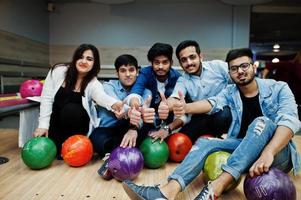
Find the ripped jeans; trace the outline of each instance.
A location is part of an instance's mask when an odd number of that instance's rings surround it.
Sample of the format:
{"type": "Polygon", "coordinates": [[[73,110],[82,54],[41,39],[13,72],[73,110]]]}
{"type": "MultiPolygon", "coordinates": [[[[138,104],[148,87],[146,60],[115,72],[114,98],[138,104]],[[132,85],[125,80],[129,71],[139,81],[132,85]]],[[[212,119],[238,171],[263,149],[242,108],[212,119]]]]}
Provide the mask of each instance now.
{"type": "MultiPolygon", "coordinates": [[[[242,173],[247,172],[252,165],[259,157],[263,149],[269,142],[273,136],[277,127],[277,125],[269,119],[265,117],[257,117],[249,126],[246,135],[243,139],[230,138],[226,139],[213,138],[213,139],[202,138],[198,139],[190,151],[182,162],[168,178],[168,181],[175,180],[181,185],[182,190],[199,175],[203,168],[207,156],[216,151],[226,151],[232,153],[227,162],[227,163],[222,166],[222,169],[232,175],[236,181],[238,180],[242,173]]],[[[272,165],[285,172],[289,172],[292,168],[291,155],[290,157],[291,152],[288,144],[274,157],[274,161],[272,165]]]]}

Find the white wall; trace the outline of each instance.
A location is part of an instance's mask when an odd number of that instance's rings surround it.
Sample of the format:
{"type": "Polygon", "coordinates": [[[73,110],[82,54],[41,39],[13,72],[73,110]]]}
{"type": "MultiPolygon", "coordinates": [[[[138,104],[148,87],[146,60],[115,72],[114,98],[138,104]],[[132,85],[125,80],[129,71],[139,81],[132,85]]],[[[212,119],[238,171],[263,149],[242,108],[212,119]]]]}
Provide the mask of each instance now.
{"type": "Polygon", "coordinates": [[[248,6],[240,7],[234,7],[220,3],[216,0],[204,0],[199,3],[163,3],[159,4],[149,3],[133,3],[122,5],[84,4],[80,3],[66,4],[57,4],[55,12],[50,14],[50,45],[77,45],[81,43],[91,43],[96,45],[109,46],[136,47],[149,46],[158,41],[169,43],[175,46],[181,41],[187,39],[193,39],[198,41],[203,49],[247,47],[249,43],[249,29],[250,9],[248,6]]]}
{"type": "Polygon", "coordinates": [[[22,36],[38,41],[45,43],[48,43],[49,37],[49,19],[45,1],[43,0],[0,0],[0,30],[2,30],[22,36]]]}

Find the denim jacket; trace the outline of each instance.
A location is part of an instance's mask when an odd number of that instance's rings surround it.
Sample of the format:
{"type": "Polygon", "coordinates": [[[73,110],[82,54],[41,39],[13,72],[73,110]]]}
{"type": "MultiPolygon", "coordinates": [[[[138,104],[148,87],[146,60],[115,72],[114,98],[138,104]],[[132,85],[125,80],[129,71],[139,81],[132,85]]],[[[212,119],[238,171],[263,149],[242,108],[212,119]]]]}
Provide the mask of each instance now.
{"type": "MultiPolygon", "coordinates": [[[[259,101],[260,105],[263,115],[267,117],[272,120],[275,124],[285,126],[291,129],[294,134],[301,129],[301,123],[298,118],[297,104],[296,104],[294,96],[286,82],[277,81],[269,79],[263,79],[255,78],[257,83],[259,91],[259,101]]],[[[235,138],[238,136],[241,124],[242,114],[242,102],[240,96],[239,91],[236,85],[232,84],[227,86],[218,96],[212,97],[208,99],[213,107],[209,114],[214,113],[219,111],[226,105],[230,106],[232,117],[232,122],[230,127],[228,131],[228,138],[235,138]]],[[[289,145],[291,150],[292,160],[295,172],[299,171],[301,168],[301,163],[300,158],[297,152],[296,147],[293,141],[290,141],[289,145]]]]}

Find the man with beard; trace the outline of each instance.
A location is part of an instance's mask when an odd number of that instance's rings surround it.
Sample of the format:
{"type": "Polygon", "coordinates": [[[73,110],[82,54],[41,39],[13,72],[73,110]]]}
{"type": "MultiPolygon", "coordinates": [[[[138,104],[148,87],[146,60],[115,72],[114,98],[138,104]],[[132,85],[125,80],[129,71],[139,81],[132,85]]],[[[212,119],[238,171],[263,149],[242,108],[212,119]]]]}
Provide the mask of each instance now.
{"type": "Polygon", "coordinates": [[[245,48],[232,50],[227,55],[228,68],[231,78],[235,84],[228,85],[219,95],[204,100],[186,104],[183,98],[175,103],[174,114],[178,117],[186,113],[205,113],[212,114],[218,111],[227,104],[231,108],[232,120],[227,139],[198,139],[192,149],[183,161],[168,178],[168,183],[159,188],[158,186],[138,186],[129,181],[123,182],[123,186],[128,195],[132,198],[141,199],[172,199],[199,175],[203,168],[205,160],[208,155],[216,151],[223,150],[232,153],[225,164],[221,166],[223,171],[219,177],[206,185],[195,199],[200,200],[214,200],[221,196],[223,191],[234,181],[238,180],[242,173],[249,172],[251,177],[256,176],[269,171],[270,167],[275,167],[285,172],[289,172],[293,167],[295,175],[300,169],[300,157],[292,140],[295,133],[301,129],[301,123],[298,119],[297,106],[294,97],[290,89],[286,83],[268,79],[263,79],[255,78],[256,67],[253,63],[253,55],[251,50],[245,48]]]}
{"type": "Polygon", "coordinates": [[[171,115],[163,122],[159,119],[155,113],[161,100],[160,92],[169,97],[173,90],[177,80],[180,76],[180,73],[171,67],[173,62],[172,57],[173,53],[173,49],[171,45],[163,43],[155,43],[149,50],[147,56],[150,63],[151,61],[151,66],[146,67],[142,68],[136,82],[131,90],[131,94],[128,98],[131,108],[128,113],[132,124],[141,129],[139,121],[143,118],[144,122],[149,123],[142,126],[141,134],[148,134],[149,130],[157,128],[169,122],[173,121],[173,114],[171,115]],[[150,108],[146,109],[141,106],[141,97],[145,89],[149,89],[151,92],[153,97],[151,101],[150,108]]]}
{"type": "MultiPolygon", "coordinates": [[[[203,57],[199,45],[196,41],[189,40],[185,40],[178,45],[176,49],[176,55],[182,68],[185,73],[178,79],[173,92],[167,100],[161,101],[158,111],[160,119],[166,119],[170,111],[172,111],[174,104],[179,98],[179,92],[187,99],[193,102],[208,98],[212,96],[215,96],[225,88],[231,81],[228,71],[227,63],[221,60],[203,61],[203,57]]],[[[199,114],[193,114],[189,123],[190,116],[186,117],[186,125],[181,128],[179,132],[184,133],[189,136],[193,143],[200,135],[211,134],[212,136],[219,137],[228,131],[231,121],[231,114],[228,106],[225,106],[221,111],[214,114],[215,115],[199,114]]],[[[151,135],[154,139],[161,138],[162,141],[164,139],[169,135],[167,130],[161,129],[151,135]]],[[[174,130],[175,128],[174,123],[180,120],[176,119],[175,121],[167,126],[174,130]]],[[[164,95],[162,94],[162,99],[165,99],[164,95]]],[[[178,123],[177,124],[183,125],[184,123],[178,123]]]]}

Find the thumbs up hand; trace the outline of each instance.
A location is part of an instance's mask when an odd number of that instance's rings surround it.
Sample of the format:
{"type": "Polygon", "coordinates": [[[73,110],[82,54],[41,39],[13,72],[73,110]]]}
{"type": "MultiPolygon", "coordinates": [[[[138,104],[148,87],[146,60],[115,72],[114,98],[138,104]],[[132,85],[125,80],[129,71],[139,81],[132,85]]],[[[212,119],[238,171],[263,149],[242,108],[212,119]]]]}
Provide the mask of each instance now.
{"type": "Polygon", "coordinates": [[[167,119],[169,114],[169,109],[167,100],[164,94],[165,93],[160,92],[161,100],[160,104],[159,105],[158,110],[159,118],[163,120],[167,119]]]}
{"type": "Polygon", "coordinates": [[[133,108],[129,108],[128,112],[128,116],[130,119],[130,124],[137,126],[135,127],[140,127],[141,113],[138,108],[138,111],[134,106],[133,108]]]}
{"type": "Polygon", "coordinates": [[[174,105],[173,112],[174,110],[174,115],[178,118],[185,114],[186,112],[186,104],[183,93],[179,91],[178,94],[179,94],[179,98],[180,98],[174,105]]]}
{"type": "Polygon", "coordinates": [[[151,102],[152,98],[150,95],[145,101],[143,105],[140,109],[142,116],[143,121],[146,123],[153,123],[155,118],[155,109],[149,107],[151,102]]]}

